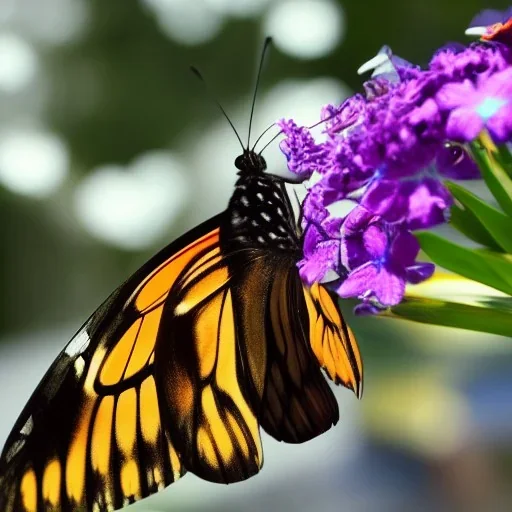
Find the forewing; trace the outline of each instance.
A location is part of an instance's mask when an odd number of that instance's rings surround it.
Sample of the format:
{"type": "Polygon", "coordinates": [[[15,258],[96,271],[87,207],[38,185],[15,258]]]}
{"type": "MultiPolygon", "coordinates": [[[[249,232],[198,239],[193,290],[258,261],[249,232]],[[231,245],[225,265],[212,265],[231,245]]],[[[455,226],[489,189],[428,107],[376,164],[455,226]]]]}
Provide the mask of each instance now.
{"type": "Polygon", "coordinates": [[[5,512],[37,512],[89,510],[114,510],[164,488],[182,475],[185,469],[162,418],[161,402],[155,376],[155,347],[164,309],[174,284],[191,261],[219,245],[219,218],[215,218],[173,243],[152,259],[113,294],[86,323],[52,365],[28,403],[8,439],[0,460],[0,511],[5,512]]]}

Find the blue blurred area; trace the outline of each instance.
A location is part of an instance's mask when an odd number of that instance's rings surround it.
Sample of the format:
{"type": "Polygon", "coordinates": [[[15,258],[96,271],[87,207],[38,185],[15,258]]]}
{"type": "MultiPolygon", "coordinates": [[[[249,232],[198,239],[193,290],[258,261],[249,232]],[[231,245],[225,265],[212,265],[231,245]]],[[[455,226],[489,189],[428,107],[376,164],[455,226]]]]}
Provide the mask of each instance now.
{"type": "MultiPolygon", "coordinates": [[[[213,94],[225,107],[245,140],[256,65],[263,38],[270,33],[276,40],[264,70],[254,121],[253,139],[278,118],[292,116],[305,123],[316,121],[321,106],[360,90],[362,81],[355,71],[385,43],[406,60],[425,64],[435,49],[449,40],[467,41],[463,30],[481,8],[506,8],[505,0],[450,2],[295,0],[108,0],[3,0],[0,4],[0,208],[2,241],[0,279],[3,298],[0,321],[0,445],[47,367],[78,327],[112,290],[163,245],[225,207],[236,177],[233,161],[240,150],[237,140],[200,83],[187,70],[191,63],[201,69],[213,94]]],[[[189,474],[166,491],[134,506],[133,510],[315,511],[503,511],[512,509],[512,345],[509,339],[382,319],[353,318],[347,305],[347,317],[361,343],[367,379],[364,399],[359,403],[347,390],[337,390],[342,421],[325,435],[305,445],[287,446],[264,437],[265,467],[257,477],[230,487],[208,484],[189,474]]],[[[271,172],[285,173],[285,164],[275,142],[265,152],[271,172]]],[[[277,132],[270,130],[263,143],[277,132]]]]}

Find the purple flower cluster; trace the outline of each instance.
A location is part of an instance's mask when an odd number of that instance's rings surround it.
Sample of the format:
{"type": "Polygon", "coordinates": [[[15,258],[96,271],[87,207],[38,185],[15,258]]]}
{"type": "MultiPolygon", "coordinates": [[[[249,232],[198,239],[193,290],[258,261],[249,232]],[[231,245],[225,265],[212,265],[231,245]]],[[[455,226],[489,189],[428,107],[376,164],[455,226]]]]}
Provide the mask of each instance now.
{"type": "Polygon", "coordinates": [[[359,71],[375,70],[371,80],[365,83],[365,94],[356,94],[338,106],[328,105],[320,112],[324,136],[319,142],[307,127],[298,126],[293,120],[282,120],[279,124],[286,137],[279,146],[287,158],[289,169],[303,179],[316,178],[303,203],[304,257],[299,263],[300,276],[308,283],[331,280],[331,285],[341,297],[356,297],[362,300],[356,311],[370,313],[399,303],[404,296],[406,283],[417,283],[430,277],[434,269],[433,264],[416,262],[419,246],[411,230],[430,228],[447,221],[452,199],[442,179],[472,179],[480,177],[478,168],[465,149],[465,145],[473,140],[485,129],[496,143],[512,141],[512,49],[502,42],[477,42],[469,46],[450,44],[437,51],[425,70],[396,57],[387,46],[359,71]],[[352,202],[353,208],[345,217],[331,213],[340,202],[352,202]]]}

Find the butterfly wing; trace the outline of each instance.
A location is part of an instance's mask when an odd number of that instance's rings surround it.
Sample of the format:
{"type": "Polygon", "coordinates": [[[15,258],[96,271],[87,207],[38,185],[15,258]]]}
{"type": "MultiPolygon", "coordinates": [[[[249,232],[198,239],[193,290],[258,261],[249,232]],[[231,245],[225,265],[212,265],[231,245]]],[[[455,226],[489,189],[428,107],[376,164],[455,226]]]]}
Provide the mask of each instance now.
{"type": "Polygon", "coordinates": [[[261,426],[271,435],[278,440],[290,443],[302,443],[321,434],[338,422],[339,415],[337,402],[320,369],[321,366],[334,381],[352,389],[359,397],[362,384],[362,363],[356,342],[349,328],[344,321],[335,300],[321,284],[308,288],[301,281],[296,266],[283,265],[273,282],[268,305],[267,326],[268,353],[267,366],[267,379],[261,415],[261,426]]]}
{"type": "Polygon", "coordinates": [[[189,270],[180,282],[169,308],[162,331],[167,337],[167,342],[159,343],[156,356],[160,386],[165,396],[166,412],[171,431],[176,432],[177,448],[187,469],[204,479],[221,483],[230,483],[246,479],[258,472],[262,465],[263,459],[259,428],[259,410],[264,387],[266,364],[266,346],[264,322],[268,293],[273,274],[272,257],[266,252],[253,249],[241,250],[227,257],[228,268],[220,264],[219,255],[214,252],[189,270]]]}
{"type": "Polygon", "coordinates": [[[344,320],[338,305],[336,295],[328,291],[325,286],[316,283],[309,288],[304,285],[303,289],[308,311],[307,317],[309,321],[309,339],[312,351],[320,365],[331,379],[337,384],[341,384],[350,389],[360,398],[363,391],[363,367],[362,360],[356,340],[352,331],[344,320]]]}
{"type": "Polygon", "coordinates": [[[179,478],[185,471],[180,454],[175,448],[173,435],[163,422],[161,401],[155,375],[155,352],[165,306],[177,281],[195,261],[219,247],[219,227],[222,216],[217,216],[165,248],[122,285],[91,317],[59,356],[47,373],[26,406],[7,441],[0,459],[0,509],[4,512],[42,512],[58,510],[65,512],[84,508],[88,510],[114,510],[157,491],[179,478]]]}
{"type": "Polygon", "coordinates": [[[189,471],[209,481],[228,483],[243,480],[258,472],[263,462],[259,425],[282,441],[301,442],[321,434],[339,419],[337,404],[321,373],[322,366],[331,378],[360,393],[362,370],[358,348],[331,295],[321,286],[303,287],[296,267],[299,251],[297,230],[283,183],[260,174],[241,176],[227,211],[169,245],[119,288],[88,321],[53,364],[26,407],[9,438],[0,459],[0,510],[8,512],[38,512],[86,510],[115,510],[159,490],[189,471]]]}

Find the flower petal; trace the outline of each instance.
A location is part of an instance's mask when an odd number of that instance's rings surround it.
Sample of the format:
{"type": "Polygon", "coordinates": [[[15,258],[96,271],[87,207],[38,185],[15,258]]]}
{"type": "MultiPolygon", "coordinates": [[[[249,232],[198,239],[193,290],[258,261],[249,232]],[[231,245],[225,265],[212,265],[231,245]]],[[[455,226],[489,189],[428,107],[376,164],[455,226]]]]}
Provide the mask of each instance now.
{"type": "Polygon", "coordinates": [[[375,215],[381,215],[389,211],[393,207],[399,188],[399,181],[382,179],[373,182],[369,187],[362,198],[361,205],[375,215]]]}
{"type": "Polygon", "coordinates": [[[429,228],[445,222],[447,217],[448,210],[453,201],[449,192],[442,183],[436,179],[430,178],[424,178],[422,181],[406,183],[407,189],[403,192],[408,198],[407,227],[412,230],[429,228]]]}
{"type": "Polygon", "coordinates": [[[337,293],[343,298],[356,297],[360,297],[369,293],[373,288],[374,283],[378,276],[378,269],[371,261],[361,266],[350,272],[348,276],[337,289],[337,293]]]}
{"type": "Polygon", "coordinates": [[[441,110],[450,110],[462,106],[472,105],[474,103],[473,99],[475,94],[475,88],[473,84],[470,80],[465,80],[461,83],[449,83],[444,85],[436,94],[436,102],[441,110]]]}
{"type": "Polygon", "coordinates": [[[288,167],[290,171],[305,179],[310,177],[312,173],[322,167],[324,163],[326,152],[322,145],[317,145],[309,130],[305,127],[300,127],[292,120],[283,120],[278,121],[278,125],[286,136],[286,139],[282,140],[279,145],[281,150],[285,155],[288,161],[288,167]]]}
{"type": "Polygon", "coordinates": [[[388,247],[388,239],[387,235],[381,227],[376,224],[372,224],[363,232],[363,240],[365,249],[372,260],[378,260],[384,256],[388,247]]]}
{"type": "Polygon", "coordinates": [[[512,136],[512,104],[508,104],[500,109],[496,114],[487,121],[486,126],[494,142],[499,143],[507,142],[511,140],[512,136]]]}
{"type": "Polygon", "coordinates": [[[431,263],[418,263],[415,265],[411,266],[406,269],[406,276],[407,282],[413,284],[417,284],[430,278],[433,274],[435,269],[435,265],[431,263]]]}
{"type": "Polygon", "coordinates": [[[390,266],[386,265],[380,269],[377,277],[372,284],[374,294],[379,303],[385,306],[392,306],[398,304],[403,298],[405,291],[405,279],[400,275],[396,274],[390,266]]]}
{"type": "Polygon", "coordinates": [[[342,236],[349,237],[359,232],[364,229],[375,216],[372,212],[365,208],[360,206],[357,206],[348,214],[343,223],[341,228],[342,236]]]}
{"type": "Polygon", "coordinates": [[[463,107],[452,110],[452,111],[449,115],[446,127],[446,135],[451,140],[465,142],[471,142],[477,137],[484,127],[484,123],[480,116],[476,113],[474,109],[469,107],[463,107]]]}
{"type": "Polygon", "coordinates": [[[332,241],[322,242],[317,245],[313,254],[307,259],[301,260],[298,265],[299,269],[299,273],[303,281],[311,285],[312,284],[319,281],[324,277],[328,270],[336,270],[338,266],[339,256],[339,241],[331,240],[332,241]]]}
{"type": "Polygon", "coordinates": [[[420,248],[419,244],[416,238],[411,232],[404,229],[397,232],[390,246],[390,255],[389,260],[395,269],[400,273],[405,272],[405,268],[413,265],[420,248]]]}

